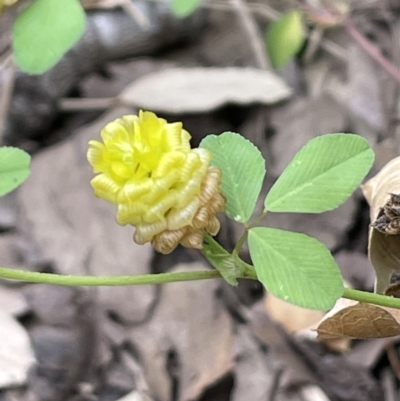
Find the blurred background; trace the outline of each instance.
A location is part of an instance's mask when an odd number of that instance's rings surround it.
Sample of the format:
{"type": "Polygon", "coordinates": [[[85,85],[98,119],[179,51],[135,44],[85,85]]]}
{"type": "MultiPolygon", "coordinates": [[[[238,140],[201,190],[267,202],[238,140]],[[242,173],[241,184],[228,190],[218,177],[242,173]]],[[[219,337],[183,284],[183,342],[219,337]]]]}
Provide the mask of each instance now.
{"type": "MultiPolygon", "coordinates": [[[[254,142],[268,161],[264,195],[294,155],[309,140],[320,134],[345,132],[356,133],[366,138],[377,154],[371,177],[400,152],[400,3],[396,0],[287,0],[211,0],[198,3],[188,15],[178,16],[168,1],[124,0],[81,0],[87,15],[85,34],[54,67],[40,76],[23,73],[13,62],[10,32],[14,19],[31,2],[22,0],[5,9],[0,17],[0,144],[20,147],[32,154],[32,175],[19,189],[0,199],[0,265],[33,271],[88,275],[120,275],[211,268],[200,252],[179,247],[169,256],[156,254],[150,245],[139,246],[132,242],[133,228],[116,225],[114,207],[94,197],[89,183],[93,174],[86,160],[87,141],[98,138],[103,125],[125,114],[136,114],[139,109],[150,110],[171,122],[182,121],[196,147],[205,135],[234,130],[254,142]]],[[[317,341],[311,328],[325,313],[295,307],[266,294],[259,282],[242,280],[236,288],[220,280],[151,286],[74,288],[0,281],[0,401],[394,401],[400,399],[400,359],[398,339],[317,341]]],[[[331,250],[349,287],[373,292],[374,272],[367,258],[369,207],[358,189],[347,202],[334,211],[318,215],[269,214],[264,223],[270,226],[306,233],[319,239],[331,250]]],[[[231,250],[242,232],[234,222],[222,217],[222,228],[217,240],[231,250]]],[[[241,256],[249,260],[245,250],[241,256]]]]}

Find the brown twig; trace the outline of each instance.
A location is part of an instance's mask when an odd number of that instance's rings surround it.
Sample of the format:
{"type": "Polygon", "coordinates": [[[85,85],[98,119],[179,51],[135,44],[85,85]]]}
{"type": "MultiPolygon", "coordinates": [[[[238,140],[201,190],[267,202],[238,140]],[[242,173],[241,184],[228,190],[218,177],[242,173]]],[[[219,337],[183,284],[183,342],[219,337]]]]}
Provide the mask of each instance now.
{"type": "Polygon", "coordinates": [[[105,110],[113,106],[117,106],[119,102],[118,98],[114,97],[115,98],[81,98],[77,99],[71,98],[64,98],[59,101],[59,105],[60,109],[64,112],[77,111],[100,110],[105,110]]]}
{"type": "Polygon", "coordinates": [[[138,23],[138,25],[145,29],[149,29],[151,26],[151,22],[148,16],[142,11],[141,11],[139,7],[134,6],[130,0],[122,0],[120,2],[123,9],[127,15],[131,16],[132,19],[138,23]]]}
{"type": "Polygon", "coordinates": [[[354,25],[348,17],[343,23],[343,25],[350,36],[371,56],[387,73],[399,82],[400,82],[400,70],[392,63],[388,59],[382,55],[381,51],[360,32],[354,25]]]}
{"type": "Polygon", "coordinates": [[[274,372],[272,385],[269,392],[268,401],[276,401],[282,379],[282,376],[284,372],[284,368],[280,367],[276,372],[274,372]]]}
{"type": "Polygon", "coordinates": [[[400,362],[398,353],[396,348],[393,342],[387,344],[386,349],[387,356],[390,364],[394,373],[398,380],[400,380],[400,362]]]}
{"type": "Polygon", "coordinates": [[[14,64],[13,59],[11,54],[9,54],[2,63],[1,68],[9,68],[8,75],[4,80],[4,84],[1,97],[0,98],[0,144],[4,143],[3,142],[3,134],[5,126],[5,123],[9,108],[13,90],[15,79],[15,75],[16,69],[14,64]]]}
{"type": "Polygon", "coordinates": [[[264,69],[270,69],[270,65],[266,56],[264,42],[262,38],[258,28],[250,11],[247,5],[244,0],[229,0],[232,7],[236,12],[243,27],[249,39],[250,45],[252,46],[254,54],[258,67],[264,69]]]}
{"type": "MultiPolygon", "coordinates": [[[[250,12],[259,16],[269,21],[274,21],[280,18],[282,14],[271,7],[265,4],[257,3],[252,3],[247,5],[250,12]]],[[[320,46],[327,52],[338,59],[344,62],[348,60],[346,50],[336,43],[326,38],[322,38],[320,46]]],[[[216,0],[209,3],[204,3],[201,7],[222,11],[232,11],[232,4],[221,1],[216,0]]]]}

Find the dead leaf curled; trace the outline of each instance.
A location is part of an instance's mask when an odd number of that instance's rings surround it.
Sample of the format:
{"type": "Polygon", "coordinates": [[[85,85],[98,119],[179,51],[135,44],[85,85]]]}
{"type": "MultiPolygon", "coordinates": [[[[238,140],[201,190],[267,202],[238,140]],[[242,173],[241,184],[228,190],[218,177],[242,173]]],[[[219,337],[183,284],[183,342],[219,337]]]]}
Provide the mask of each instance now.
{"type": "Polygon", "coordinates": [[[400,311],[396,309],[380,307],[366,303],[356,303],[355,305],[347,306],[339,310],[335,307],[331,312],[336,311],[333,315],[328,314],[317,328],[318,339],[329,339],[342,338],[346,337],[356,339],[364,339],[388,337],[400,335],[400,311]]]}
{"type": "MultiPolygon", "coordinates": [[[[375,270],[376,277],[375,292],[383,294],[390,284],[391,276],[400,270],[400,235],[388,235],[386,228],[389,227],[390,221],[387,221],[387,226],[381,226],[377,228],[384,228],[380,231],[373,227],[370,228],[368,250],[370,260],[375,270]]],[[[384,166],[378,174],[362,186],[363,192],[370,206],[370,210],[371,222],[379,225],[386,222],[378,219],[384,219],[387,215],[383,214],[386,206],[391,204],[392,197],[400,194],[400,157],[397,157],[384,166]]]]}

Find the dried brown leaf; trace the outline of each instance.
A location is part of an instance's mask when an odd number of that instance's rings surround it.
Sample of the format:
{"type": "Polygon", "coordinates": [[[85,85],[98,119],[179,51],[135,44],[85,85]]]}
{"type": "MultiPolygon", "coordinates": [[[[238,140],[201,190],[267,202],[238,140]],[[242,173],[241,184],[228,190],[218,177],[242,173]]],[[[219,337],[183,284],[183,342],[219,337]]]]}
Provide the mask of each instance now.
{"type": "Polygon", "coordinates": [[[378,338],[395,336],[400,335],[400,311],[396,309],[381,307],[366,303],[356,303],[353,301],[343,300],[339,300],[335,307],[325,317],[316,329],[319,339],[351,338],[358,339],[378,338]]]}
{"type": "MultiPolygon", "coordinates": [[[[400,235],[389,235],[379,231],[375,228],[371,227],[369,233],[369,240],[368,251],[370,260],[375,270],[376,277],[375,292],[383,294],[390,284],[390,281],[393,274],[400,271],[400,235]]],[[[391,194],[400,194],[400,156],[389,162],[378,174],[362,186],[363,192],[370,206],[370,210],[371,222],[375,222],[382,212],[383,208],[391,200],[391,194]]]]}
{"type": "MultiPolygon", "coordinates": [[[[236,331],[231,316],[216,295],[216,291],[220,283],[216,280],[210,281],[171,283],[161,288],[158,302],[148,322],[141,325],[131,326],[129,338],[139,355],[144,367],[145,377],[154,397],[159,400],[170,400],[173,389],[173,382],[167,367],[172,353],[179,362],[179,368],[174,368],[179,382],[179,396],[175,400],[182,401],[196,400],[203,393],[206,388],[217,382],[233,368],[236,337],[236,331]]],[[[207,267],[201,262],[186,264],[182,264],[175,267],[174,271],[203,270],[207,267]]]]}
{"type": "Polygon", "coordinates": [[[273,72],[252,68],[242,68],[231,67],[227,68],[174,68],[155,73],[151,73],[136,80],[123,91],[119,97],[123,104],[155,111],[169,113],[191,113],[208,112],[229,103],[245,105],[254,103],[273,104],[288,98],[293,93],[283,80],[273,72]]]}

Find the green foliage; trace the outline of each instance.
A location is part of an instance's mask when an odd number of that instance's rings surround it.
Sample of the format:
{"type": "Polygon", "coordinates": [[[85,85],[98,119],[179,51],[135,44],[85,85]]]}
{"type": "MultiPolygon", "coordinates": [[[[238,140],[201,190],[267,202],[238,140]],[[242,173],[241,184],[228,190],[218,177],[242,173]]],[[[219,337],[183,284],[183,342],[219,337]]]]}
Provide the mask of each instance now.
{"type": "Polygon", "coordinates": [[[29,176],[30,172],[29,166],[31,157],[26,152],[17,148],[9,147],[0,147],[0,196],[12,191],[22,183],[29,176]]]}
{"type": "Polygon", "coordinates": [[[218,136],[214,135],[209,135],[201,142],[200,146],[211,151],[213,155],[211,163],[221,169],[222,173],[222,184],[221,191],[227,199],[226,208],[226,214],[231,218],[239,222],[246,223],[250,218],[254,210],[262,185],[265,174],[265,161],[257,148],[249,141],[240,135],[232,132],[226,132],[218,136]]]}
{"type": "MultiPolygon", "coordinates": [[[[329,134],[315,138],[307,143],[295,156],[273,186],[265,199],[265,210],[275,212],[301,212],[318,213],[333,209],[338,206],[348,198],[366,174],[373,163],[374,155],[366,140],[355,134],[329,134]]],[[[269,228],[253,227],[248,232],[248,238],[250,253],[258,278],[269,291],[280,298],[303,307],[325,310],[331,308],[344,291],[341,274],[328,249],[316,239],[303,234],[269,228]]],[[[242,223],[247,223],[254,209],[262,184],[265,173],[265,162],[257,148],[238,134],[226,133],[219,136],[211,135],[204,139],[200,145],[214,153],[212,163],[222,169],[222,193],[227,197],[227,215],[242,223]]],[[[204,253],[214,266],[218,269],[228,282],[236,285],[236,279],[243,273],[237,258],[221,248],[212,246],[206,241],[204,253]]],[[[244,235],[240,241],[244,241],[244,235]]]]}
{"type": "Polygon", "coordinates": [[[201,0],[172,0],[171,4],[171,8],[176,17],[182,18],[186,17],[193,13],[198,7],[201,2],[201,0]]]}
{"type": "Polygon", "coordinates": [[[340,272],[333,258],[327,248],[316,239],[303,234],[269,228],[256,227],[249,230],[249,246],[250,252],[258,278],[267,289],[277,297],[300,306],[312,309],[326,310],[332,307],[337,299],[343,294],[344,289],[340,272]]]}
{"type": "Polygon", "coordinates": [[[85,25],[85,14],[79,0],[35,0],[23,11],[19,14],[14,23],[12,30],[12,43],[15,59],[17,64],[23,71],[34,74],[39,74],[44,72],[56,64],[66,52],[76,43],[83,33],[85,25]]]}
{"type": "Polygon", "coordinates": [[[272,23],[267,31],[265,39],[266,43],[267,52],[272,65],[275,68],[279,68],[285,65],[294,55],[300,51],[303,45],[305,38],[304,30],[302,20],[302,16],[300,12],[296,10],[292,10],[285,14],[280,18],[272,23]]]}
{"type": "Polygon", "coordinates": [[[360,136],[351,134],[328,134],[311,139],[295,156],[270,190],[265,200],[265,209],[271,212],[295,212],[318,213],[334,209],[346,200],[356,188],[369,170],[374,160],[374,155],[367,141],[360,136]]]}

